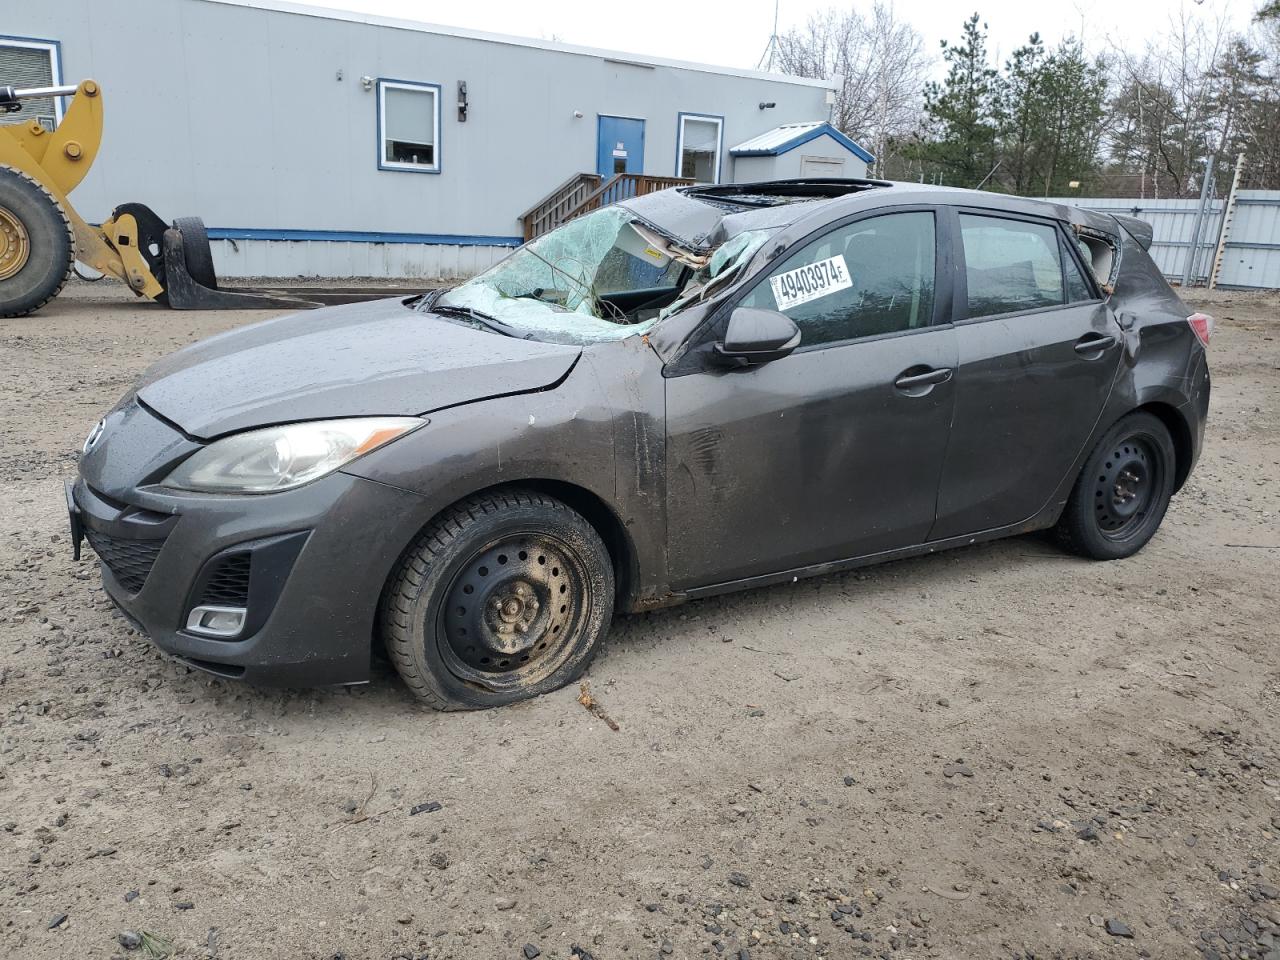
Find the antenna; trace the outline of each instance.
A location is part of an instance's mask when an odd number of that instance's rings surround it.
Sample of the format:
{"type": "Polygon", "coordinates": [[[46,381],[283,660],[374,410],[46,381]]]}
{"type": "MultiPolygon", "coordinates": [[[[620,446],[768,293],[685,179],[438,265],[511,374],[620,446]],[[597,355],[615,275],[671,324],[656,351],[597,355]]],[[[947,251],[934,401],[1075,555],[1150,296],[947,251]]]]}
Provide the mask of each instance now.
{"type": "Polygon", "coordinates": [[[780,0],[775,0],[775,7],[772,32],[765,50],[757,64],[757,69],[762,69],[768,72],[773,72],[778,46],[778,12],[780,0]]]}

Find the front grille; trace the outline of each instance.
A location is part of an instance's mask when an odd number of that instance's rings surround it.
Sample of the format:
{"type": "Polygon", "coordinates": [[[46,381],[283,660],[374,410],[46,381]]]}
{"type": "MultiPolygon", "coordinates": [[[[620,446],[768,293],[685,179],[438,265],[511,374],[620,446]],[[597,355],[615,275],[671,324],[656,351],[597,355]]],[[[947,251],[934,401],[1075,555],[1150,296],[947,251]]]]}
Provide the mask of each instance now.
{"type": "Polygon", "coordinates": [[[200,605],[239,607],[247,607],[248,603],[251,566],[251,554],[247,552],[235,552],[217,559],[201,594],[200,605]]]}
{"type": "Polygon", "coordinates": [[[164,539],[139,539],[117,538],[86,527],[85,533],[91,547],[108,568],[117,581],[131,594],[137,593],[144,584],[164,543],[164,539]]]}

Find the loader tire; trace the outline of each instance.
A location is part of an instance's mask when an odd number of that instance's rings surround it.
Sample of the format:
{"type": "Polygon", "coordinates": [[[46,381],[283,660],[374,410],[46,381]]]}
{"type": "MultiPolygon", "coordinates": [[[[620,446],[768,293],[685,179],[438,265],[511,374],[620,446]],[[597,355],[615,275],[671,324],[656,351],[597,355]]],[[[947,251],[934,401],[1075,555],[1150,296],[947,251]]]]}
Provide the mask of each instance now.
{"type": "Polygon", "coordinates": [[[217,289],[216,274],[206,228],[200,217],[182,217],[174,219],[173,226],[182,236],[187,272],[195,282],[210,289],[217,289]]]}
{"type": "Polygon", "coordinates": [[[0,167],[0,318],[25,316],[37,310],[56,296],[70,278],[75,262],[74,233],[69,219],[55,197],[35,179],[12,167],[0,167]]]}

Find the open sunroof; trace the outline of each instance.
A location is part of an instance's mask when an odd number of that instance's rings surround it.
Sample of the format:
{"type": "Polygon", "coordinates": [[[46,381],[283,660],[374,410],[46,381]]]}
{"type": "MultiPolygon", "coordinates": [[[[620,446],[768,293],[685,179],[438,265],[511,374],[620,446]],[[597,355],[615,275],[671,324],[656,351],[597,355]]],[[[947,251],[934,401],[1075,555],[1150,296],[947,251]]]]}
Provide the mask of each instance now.
{"type": "Polygon", "coordinates": [[[888,181],[865,179],[827,178],[810,178],[735,184],[711,184],[680,188],[682,193],[698,199],[731,203],[746,206],[773,206],[800,201],[835,198],[891,185],[888,181]]]}

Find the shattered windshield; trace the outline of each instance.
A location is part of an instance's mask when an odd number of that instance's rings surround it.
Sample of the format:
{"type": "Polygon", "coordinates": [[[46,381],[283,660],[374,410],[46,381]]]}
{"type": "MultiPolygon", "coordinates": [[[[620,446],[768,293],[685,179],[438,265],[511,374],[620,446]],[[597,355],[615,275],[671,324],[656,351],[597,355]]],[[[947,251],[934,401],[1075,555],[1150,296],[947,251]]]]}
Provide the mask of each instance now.
{"type": "Polygon", "coordinates": [[[581,344],[620,339],[646,332],[659,320],[708,296],[743,264],[769,234],[763,230],[740,234],[712,252],[692,252],[649,229],[624,207],[612,206],[584,215],[523,246],[494,267],[437,298],[429,309],[467,311],[475,322],[496,327],[514,335],[557,342],[581,344]]]}

